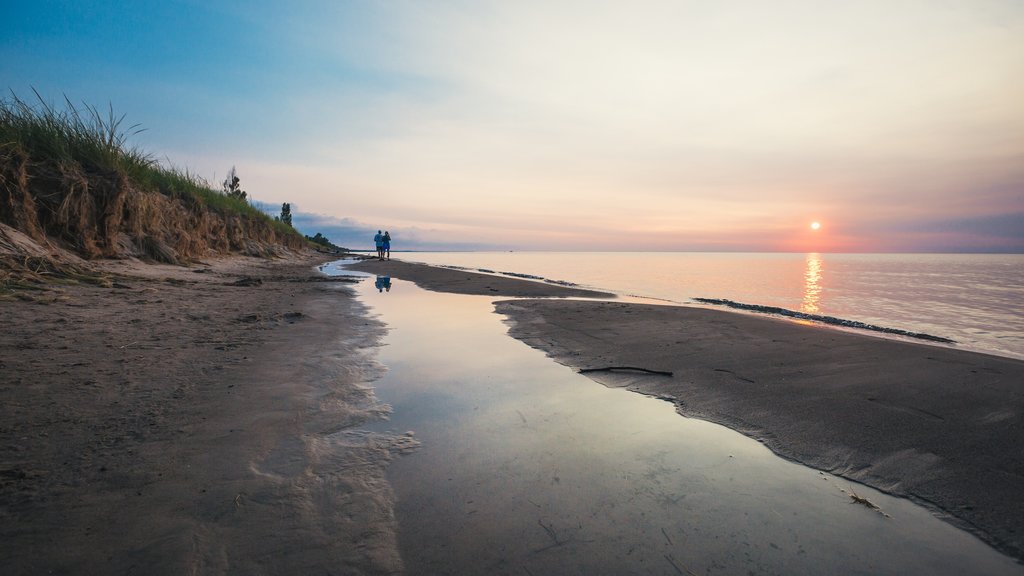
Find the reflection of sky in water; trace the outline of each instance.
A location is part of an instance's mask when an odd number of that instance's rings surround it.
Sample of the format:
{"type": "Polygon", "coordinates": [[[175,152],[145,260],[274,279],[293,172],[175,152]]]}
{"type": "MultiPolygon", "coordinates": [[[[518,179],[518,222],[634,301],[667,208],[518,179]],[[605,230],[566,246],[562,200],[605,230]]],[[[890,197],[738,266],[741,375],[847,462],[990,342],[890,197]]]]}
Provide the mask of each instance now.
{"type": "Polygon", "coordinates": [[[940,521],[921,508],[863,487],[853,488],[883,508],[892,519],[854,503],[840,489],[852,484],[779,459],[758,443],[720,426],[679,416],[669,403],[597,384],[507,336],[489,298],[424,292],[410,283],[394,280],[391,292],[380,293],[369,280],[359,286],[361,297],[390,328],[378,358],[389,370],[375,385],[380,398],[394,407],[393,419],[377,429],[415,432],[423,448],[394,462],[389,475],[399,500],[397,511],[402,551],[410,574],[575,574],[782,573],[905,574],[1020,573],[1020,568],[972,537],[940,521]]]}

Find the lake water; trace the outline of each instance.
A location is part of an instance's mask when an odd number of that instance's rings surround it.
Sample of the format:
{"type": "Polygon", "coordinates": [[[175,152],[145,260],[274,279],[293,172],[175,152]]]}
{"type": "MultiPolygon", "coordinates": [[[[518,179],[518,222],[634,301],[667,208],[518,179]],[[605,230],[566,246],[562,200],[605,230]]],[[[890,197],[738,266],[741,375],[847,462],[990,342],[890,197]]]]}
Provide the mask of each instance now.
{"type": "Polygon", "coordinates": [[[677,303],[692,303],[691,298],[726,299],[748,304],[778,307],[799,312],[841,318],[894,329],[925,333],[954,340],[959,348],[1024,359],[1024,255],[926,254],[665,253],[521,252],[425,252],[394,254],[403,260],[529,275],[574,283],[620,294],[658,298],[677,303]]]}
{"type": "Polygon", "coordinates": [[[679,416],[670,403],[598,384],[510,337],[489,297],[427,292],[406,281],[369,278],[356,287],[359,297],[389,328],[377,358],[388,370],[374,385],[379,398],[393,407],[391,420],[371,427],[375,431],[412,432],[421,443],[419,450],[394,461],[388,475],[398,499],[396,510],[402,556],[409,574],[824,574],[1023,574],[1023,567],[917,505],[778,458],[759,443],[721,426],[679,416]],[[870,499],[881,512],[853,502],[851,492],[870,499]]]}

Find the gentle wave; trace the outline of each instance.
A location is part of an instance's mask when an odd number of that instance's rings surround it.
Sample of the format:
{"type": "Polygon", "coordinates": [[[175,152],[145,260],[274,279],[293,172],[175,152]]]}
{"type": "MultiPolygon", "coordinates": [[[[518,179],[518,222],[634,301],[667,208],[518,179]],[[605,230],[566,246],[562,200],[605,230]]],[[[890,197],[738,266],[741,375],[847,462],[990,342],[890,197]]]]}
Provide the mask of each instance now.
{"type": "Polygon", "coordinates": [[[693,298],[694,301],[706,304],[725,306],[731,308],[768,314],[772,314],[827,324],[908,337],[940,343],[956,343],[956,341],[948,338],[929,334],[879,326],[862,322],[829,316],[810,314],[777,307],[741,303],[726,299],[698,298],[693,298]]]}

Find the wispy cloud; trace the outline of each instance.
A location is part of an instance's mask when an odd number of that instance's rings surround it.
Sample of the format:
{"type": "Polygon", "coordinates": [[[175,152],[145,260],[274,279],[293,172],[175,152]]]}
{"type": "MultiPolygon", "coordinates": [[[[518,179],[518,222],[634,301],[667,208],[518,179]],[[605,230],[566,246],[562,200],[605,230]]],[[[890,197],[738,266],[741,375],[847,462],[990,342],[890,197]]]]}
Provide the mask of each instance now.
{"type": "MultiPolygon", "coordinates": [[[[386,228],[373,226],[348,218],[341,218],[320,214],[296,212],[293,217],[293,226],[302,233],[311,236],[320,233],[327,237],[335,244],[354,250],[373,250],[374,246],[373,236],[378,231],[386,228]]],[[[506,246],[477,241],[470,237],[453,236],[444,231],[414,227],[388,227],[392,240],[393,251],[453,251],[506,249],[506,246]]]]}

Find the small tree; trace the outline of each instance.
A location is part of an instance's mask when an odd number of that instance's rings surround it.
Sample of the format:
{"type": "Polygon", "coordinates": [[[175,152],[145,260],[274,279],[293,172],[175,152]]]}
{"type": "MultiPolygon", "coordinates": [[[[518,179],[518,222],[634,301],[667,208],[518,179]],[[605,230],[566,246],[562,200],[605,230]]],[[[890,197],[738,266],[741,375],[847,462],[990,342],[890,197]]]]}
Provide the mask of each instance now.
{"type": "Polygon", "coordinates": [[[292,216],[290,207],[290,203],[283,203],[282,206],[280,215],[279,220],[288,226],[292,226],[292,216]]]}
{"type": "Polygon", "coordinates": [[[247,194],[240,186],[240,179],[237,174],[235,166],[232,166],[225,180],[222,184],[222,189],[224,194],[229,197],[238,199],[242,201],[247,201],[247,194]]]}
{"type": "Polygon", "coordinates": [[[336,252],[347,251],[347,249],[334,244],[326,237],[322,233],[318,232],[313,236],[305,236],[306,239],[316,244],[323,246],[336,252]]]}

